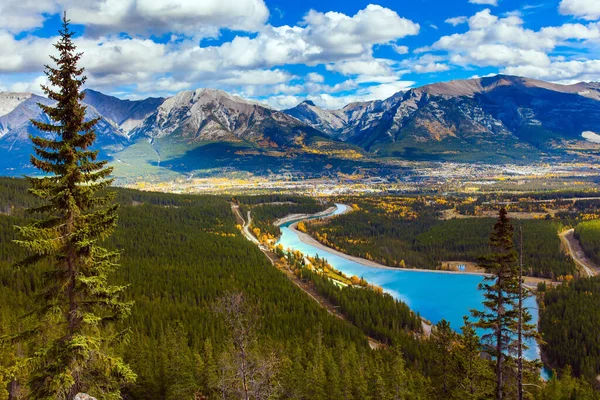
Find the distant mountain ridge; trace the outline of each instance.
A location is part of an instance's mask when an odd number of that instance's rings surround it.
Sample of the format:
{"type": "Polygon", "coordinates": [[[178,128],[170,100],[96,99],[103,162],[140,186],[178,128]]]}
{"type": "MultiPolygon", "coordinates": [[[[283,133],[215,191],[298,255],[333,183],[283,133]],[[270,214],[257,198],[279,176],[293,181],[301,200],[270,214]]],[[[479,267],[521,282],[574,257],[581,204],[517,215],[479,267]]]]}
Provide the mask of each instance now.
{"type": "Polygon", "coordinates": [[[146,137],[153,139],[173,138],[183,142],[194,143],[205,141],[245,141],[266,148],[288,147],[297,145],[316,136],[327,138],[323,133],[282,112],[271,109],[263,105],[234,96],[220,90],[208,89],[199,89],[191,91],[183,91],[166,100],[136,129],[132,133],[133,138],[146,137]]]}
{"type": "Polygon", "coordinates": [[[537,80],[511,76],[498,75],[493,77],[464,80],[432,84],[399,93],[386,100],[349,105],[339,110],[322,110],[304,103],[285,111],[308,124],[373,153],[385,156],[411,158],[453,159],[456,155],[501,153],[518,158],[521,154],[541,154],[560,152],[567,141],[582,140],[582,132],[600,130],[600,83],[580,83],[573,85],[559,85],[537,80]],[[342,126],[332,131],[330,121],[335,116],[341,116],[342,126]]]}
{"type": "MultiPolygon", "coordinates": [[[[515,76],[498,75],[491,77],[436,83],[400,92],[384,100],[351,103],[338,110],[322,109],[309,100],[282,111],[214,89],[185,90],[169,98],[151,98],[140,100],[122,100],[90,89],[86,89],[87,118],[103,117],[96,129],[98,136],[97,148],[107,156],[126,164],[132,155],[152,165],[165,166],[165,158],[173,157],[188,170],[193,170],[197,160],[204,168],[211,165],[206,159],[198,160],[194,149],[210,144],[214,150],[220,144],[230,149],[216,152],[222,157],[235,157],[240,154],[268,154],[277,150],[277,157],[302,157],[303,152],[307,154],[325,154],[329,157],[388,157],[412,160],[442,160],[495,162],[536,160],[546,157],[574,157],[572,147],[596,146],[589,133],[600,131],[600,83],[582,83],[561,85],[515,76]]],[[[0,155],[0,173],[15,173],[28,164],[28,155],[31,151],[28,134],[39,134],[28,121],[32,118],[46,120],[37,103],[51,104],[49,99],[30,93],[0,93],[0,155]]]]}
{"type": "Polygon", "coordinates": [[[94,107],[99,114],[115,123],[127,133],[137,127],[164,102],[165,98],[149,98],[135,101],[129,100],[124,100],[111,96],[106,95],[90,89],[86,89],[84,103],[94,107]]]}

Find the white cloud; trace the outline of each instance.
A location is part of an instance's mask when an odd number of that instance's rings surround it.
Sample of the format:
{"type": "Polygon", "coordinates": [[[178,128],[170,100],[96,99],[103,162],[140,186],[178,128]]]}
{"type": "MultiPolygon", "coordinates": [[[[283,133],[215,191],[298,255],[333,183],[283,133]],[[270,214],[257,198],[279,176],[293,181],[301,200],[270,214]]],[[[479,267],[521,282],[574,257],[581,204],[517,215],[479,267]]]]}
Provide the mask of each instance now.
{"type": "Polygon", "coordinates": [[[396,53],[401,55],[406,54],[409,52],[409,48],[406,46],[394,44],[392,44],[392,47],[393,49],[396,53]]]}
{"type": "Polygon", "coordinates": [[[497,6],[498,4],[498,0],[469,0],[469,3],[473,4],[484,5],[488,5],[497,6]]]}
{"type": "Polygon", "coordinates": [[[311,72],[306,75],[306,79],[311,82],[320,83],[324,82],[325,78],[320,74],[315,72],[311,72]]]}
{"type": "Polygon", "coordinates": [[[48,39],[32,37],[28,36],[23,39],[19,40],[14,39],[13,35],[5,31],[0,31],[0,73],[13,72],[25,73],[32,72],[41,72],[42,66],[49,61],[48,54],[56,54],[55,50],[52,45],[55,39],[48,39]]]}
{"type": "Polygon", "coordinates": [[[542,68],[532,65],[523,65],[508,67],[503,70],[504,73],[523,76],[565,84],[571,84],[583,81],[600,81],[600,60],[587,60],[583,61],[575,60],[570,61],[562,61],[552,62],[547,66],[542,68]]]}
{"type": "Polygon", "coordinates": [[[468,20],[469,19],[465,16],[459,16],[455,17],[449,18],[445,20],[445,23],[447,23],[454,26],[458,26],[458,25],[466,23],[468,20]]]}
{"type": "Polygon", "coordinates": [[[33,78],[35,79],[28,81],[22,81],[16,82],[11,85],[9,90],[12,92],[31,92],[40,95],[45,95],[41,89],[41,85],[50,86],[47,77],[44,75],[33,78]]]}
{"type": "Polygon", "coordinates": [[[430,54],[424,54],[418,58],[405,60],[401,62],[401,65],[411,71],[417,73],[426,73],[441,72],[449,70],[450,66],[443,62],[444,57],[430,54]]]}
{"type": "Polygon", "coordinates": [[[227,28],[246,31],[259,31],[269,18],[269,12],[263,0],[86,0],[3,0],[0,4],[0,26],[12,32],[20,32],[41,26],[47,15],[67,10],[69,19],[74,23],[86,25],[86,35],[98,36],[111,33],[126,32],[130,34],[165,33],[169,32],[184,33],[192,35],[217,35],[220,28],[227,28]]]}
{"type": "Polygon", "coordinates": [[[338,72],[344,75],[392,75],[393,72],[389,65],[390,61],[382,59],[374,59],[370,60],[359,60],[345,61],[327,65],[326,68],[329,71],[333,71],[338,72]]]}
{"type": "Polygon", "coordinates": [[[273,70],[261,70],[239,71],[232,71],[232,76],[218,80],[220,83],[228,85],[272,85],[290,81],[293,77],[289,72],[278,69],[273,70]]]}
{"type": "Polygon", "coordinates": [[[583,19],[590,20],[596,20],[600,19],[600,1],[596,0],[561,0],[559,7],[560,13],[566,15],[572,15],[583,19]]]}
{"type": "Polygon", "coordinates": [[[311,100],[318,106],[325,109],[340,109],[350,103],[385,99],[401,91],[407,90],[413,86],[416,82],[396,80],[397,81],[370,86],[365,87],[361,87],[352,94],[338,95],[333,95],[329,93],[312,93],[306,96],[280,95],[269,96],[264,101],[272,107],[278,109],[284,109],[293,107],[305,99],[311,100]]]}
{"type": "MultiPolygon", "coordinates": [[[[563,55],[552,54],[560,46],[573,46],[599,42],[600,38],[600,22],[591,22],[587,24],[569,23],[558,26],[544,27],[537,31],[524,28],[524,22],[518,14],[512,13],[500,18],[492,14],[488,8],[477,13],[468,19],[469,31],[442,37],[431,46],[423,51],[446,52],[446,60],[453,64],[460,65],[468,68],[472,66],[485,67],[498,67],[502,73],[524,76],[556,82],[569,83],[585,80],[600,80],[599,60],[575,59],[573,55],[569,58],[563,55]]],[[[443,65],[435,65],[443,60],[439,58],[426,60],[425,56],[433,57],[432,54],[426,54],[419,59],[411,61],[413,71],[435,72],[436,68],[445,69],[443,65]]]]}
{"type": "Polygon", "coordinates": [[[432,63],[424,64],[419,64],[414,66],[414,71],[418,73],[424,73],[441,72],[449,70],[451,68],[446,64],[442,63],[438,63],[430,62],[432,63]]]}
{"type": "Polygon", "coordinates": [[[356,56],[365,54],[365,46],[370,49],[372,45],[387,43],[406,36],[415,35],[419,32],[419,24],[401,17],[393,10],[376,5],[370,4],[364,9],[359,11],[352,17],[336,12],[322,13],[312,10],[306,15],[303,21],[307,28],[306,41],[321,48],[326,52],[334,54],[339,53],[356,56]]]}
{"type": "Polygon", "coordinates": [[[276,95],[269,97],[265,100],[266,104],[275,109],[282,110],[291,108],[299,104],[303,100],[300,98],[295,96],[289,95],[276,95]]]}
{"type": "Polygon", "coordinates": [[[16,33],[42,26],[45,19],[44,14],[51,14],[58,11],[58,5],[55,0],[3,0],[0,3],[0,28],[16,33]]]}
{"type": "MultiPolygon", "coordinates": [[[[205,86],[225,88],[231,90],[243,89],[246,93],[296,94],[308,89],[328,93],[355,88],[358,83],[370,82],[387,83],[395,81],[398,77],[386,60],[372,59],[373,46],[387,44],[403,48],[396,43],[401,37],[418,33],[419,25],[399,16],[396,12],[380,6],[370,5],[351,16],[333,12],[323,13],[310,11],[298,26],[279,26],[264,25],[254,37],[239,35],[230,41],[217,46],[199,47],[197,38],[176,32],[168,43],[159,43],[142,35],[127,37],[111,35],[79,37],[75,41],[78,49],[84,52],[82,62],[89,78],[87,86],[108,92],[118,91],[121,86],[135,86],[134,91],[152,93],[175,92],[182,89],[205,86]],[[290,64],[335,64],[340,66],[331,69],[356,78],[332,86],[324,84],[324,77],[315,73],[307,76],[304,85],[288,84],[294,77],[281,67],[290,64]]],[[[223,10],[216,10],[213,0],[205,1],[192,13],[190,0],[176,0],[171,9],[163,9],[164,2],[152,3],[147,0],[138,0],[133,6],[130,1],[104,0],[97,2],[90,0],[78,0],[69,11],[69,17],[75,22],[87,22],[86,35],[93,24],[96,33],[112,29],[110,24],[122,24],[124,30],[136,31],[151,26],[155,32],[167,27],[159,19],[170,15],[168,29],[181,29],[176,27],[192,14],[196,23],[203,24],[200,14],[216,16],[206,30],[222,25],[235,26],[235,15],[248,14],[243,4],[255,4],[258,11],[264,5],[262,0],[247,0],[235,2],[239,9],[236,14],[226,21],[217,17],[223,10]],[[94,21],[81,10],[96,10],[94,21]]],[[[48,55],[54,53],[53,45],[57,38],[40,38],[29,35],[17,41],[12,34],[0,29],[0,73],[40,73],[44,64],[49,62],[48,55]]],[[[219,1],[224,11],[232,4],[232,0],[219,1]]]]}
{"type": "Polygon", "coordinates": [[[468,20],[469,31],[461,34],[455,34],[441,38],[430,47],[434,50],[442,50],[448,52],[450,62],[461,65],[490,66],[502,67],[522,65],[533,65],[539,67],[544,67],[550,65],[550,57],[546,54],[555,48],[562,40],[575,38],[574,32],[579,31],[578,35],[582,38],[594,36],[588,32],[589,28],[569,26],[554,28],[545,28],[537,32],[523,27],[523,20],[515,14],[502,18],[492,15],[488,8],[477,13],[468,20]]]}
{"type": "Polygon", "coordinates": [[[143,93],[162,93],[159,97],[165,94],[176,92],[184,90],[188,90],[193,88],[192,82],[176,80],[171,77],[160,77],[162,78],[155,79],[145,82],[138,84],[137,90],[143,93]]]}
{"type": "Polygon", "coordinates": [[[397,92],[407,90],[412,87],[416,83],[413,81],[397,81],[389,83],[385,83],[375,86],[371,86],[366,89],[367,93],[364,97],[364,99],[369,100],[385,99],[397,93],[397,92]]]}
{"type": "Polygon", "coordinates": [[[545,27],[540,30],[540,34],[545,37],[555,40],[596,40],[600,39],[600,22],[598,23],[591,23],[587,25],[578,24],[572,24],[568,23],[557,27],[545,27]]]}

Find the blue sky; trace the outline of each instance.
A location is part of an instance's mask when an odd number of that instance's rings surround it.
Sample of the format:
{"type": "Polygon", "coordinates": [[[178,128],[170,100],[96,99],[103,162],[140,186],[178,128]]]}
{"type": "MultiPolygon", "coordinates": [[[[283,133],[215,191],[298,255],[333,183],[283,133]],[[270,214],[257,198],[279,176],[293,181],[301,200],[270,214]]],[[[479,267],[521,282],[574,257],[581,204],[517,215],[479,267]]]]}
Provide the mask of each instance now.
{"type": "Polygon", "coordinates": [[[0,4],[0,90],[40,92],[39,85],[44,82],[43,65],[48,62],[60,23],[60,13],[66,9],[77,34],[76,43],[84,53],[82,64],[86,67],[89,87],[123,98],[138,98],[170,95],[179,91],[203,87],[219,88],[281,108],[291,107],[307,98],[326,108],[338,108],[352,101],[383,99],[398,91],[428,83],[503,73],[519,75],[561,83],[600,80],[600,0],[529,0],[400,0],[360,1],[307,0],[299,1],[277,0],[3,0],[0,4]]]}

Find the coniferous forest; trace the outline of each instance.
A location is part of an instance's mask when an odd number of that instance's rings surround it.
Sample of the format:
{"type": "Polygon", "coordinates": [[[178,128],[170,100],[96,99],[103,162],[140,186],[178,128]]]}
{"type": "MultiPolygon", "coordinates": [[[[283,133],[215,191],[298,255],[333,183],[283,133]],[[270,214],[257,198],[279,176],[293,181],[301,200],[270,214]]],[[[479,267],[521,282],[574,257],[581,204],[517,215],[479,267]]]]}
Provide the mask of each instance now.
{"type": "Polygon", "coordinates": [[[595,265],[600,265],[600,221],[596,220],[589,221],[585,221],[578,224],[575,228],[575,236],[579,241],[587,256],[597,264],[595,265]]]}
{"type": "MultiPolygon", "coordinates": [[[[229,203],[224,198],[149,194],[119,190],[119,198],[122,205],[118,229],[107,244],[110,249],[123,249],[122,263],[114,283],[128,285],[125,298],[136,303],[126,324],[131,327],[130,344],[120,347],[125,359],[137,375],[137,381],[123,388],[123,396],[134,399],[193,398],[195,393],[211,398],[222,398],[224,373],[228,381],[233,380],[231,331],[215,308],[218,299],[228,294],[241,292],[260,317],[255,326],[257,337],[251,347],[259,360],[276,359],[277,373],[268,383],[277,389],[278,398],[374,398],[383,393],[391,396],[400,385],[413,398],[427,398],[428,383],[417,369],[405,367],[401,351],[371,351],[364,333],[353,325],[330,315],[274,268],[259,250],[239,234],[229,203]]],[[[7,334],[26,323],[22,317],[32,305],[32,294],[41,283],[42,267],[35,274],[15,272],[9,266],[24,254],[11,243],[14,233],[12,226],[23,221],[23,212],[18,203],[9,215],[0,215],[2,277],[0,291],[2,334],[7,334]]],[[[24,188],[22,181],[5,180],[2,191],[26,195],[10,184],[24,188]]],[[[9,367],[18,350],[3,348],[2,367],[9,367]]],[[[234,391],[234,384],[226,384],[225,391],[234,391]]]]}
{"type": "Polygon", "coordinates": [[[546,291],[541,296],[543,306],[539,325],[546,343],[543,347],[545,355],[549,364],[558,368],[569,365],[575,376],[582,376],[593,381],[600,370],[600,315],[600,277],[579,279],[567,284],[546,291]]]}
{"type": "MultiPolygon", "coordinates": [[[[490,364],[483,359],[474,366],[467,360],[479,359],[480,346],[468,347],[468,336],[444,333],[444,327],[435,328],[431,339],[418,338],[420,330],[402,303],[365,289],[339,289],[321,277],[313,277],[316,286],[339,306],[347,321],[329,314],[272,265],[260,251],[240,234],[228,198],[221,197],[161,194],[115,189],[121,207],[117,231],[105,244],[108,249],[122,249],[121,266],[113,279],[113,283],[128,285],[124,299],[134,301],[131,317],[122,324],[132,329],[128,340],[116,348],[138,378],[122,388],[122,398],[137,399],[223,398],[239,399],[237,333],[229,325],[220,305],[224,300],[242,292],[245,305],[241,315],[256,315],[256,320],[247,322],[255,334],[247,339],[248,357],[252,358],[257,383],[269,388],[269,397],[260,397],[259,390],[254,398],[349,399],[463,399],[467,382],[474,385],[480,399],[488,398],[493,383],[490,364]],[[374,351],[369,347],[367,334],[386,345],[374,351]]],[[[11,241],[14,237],[13,226],[25,220],[24,205],[31,205],[24,180],[1,180],[0,196],[10,203],[10,213],[0,215],[0,315],[2,336],[24,327],[31,321],[25,316],[32,305],[32,294],[40,285],[43,265],[31,272],[11,270],[10,265],[24,255],[11,241]]],[[[590,384],[566,374],[535,392],[536,399],[554,399],[555,393],[587,393],[588,398],[596,398],[590,384]]],[[[9,371],[21,349],[4,343],[2,350],[2,389],[9,387],[9,371]]],[[[20,377],[24,380],[28,371],[20,371],[20,377]]]]}

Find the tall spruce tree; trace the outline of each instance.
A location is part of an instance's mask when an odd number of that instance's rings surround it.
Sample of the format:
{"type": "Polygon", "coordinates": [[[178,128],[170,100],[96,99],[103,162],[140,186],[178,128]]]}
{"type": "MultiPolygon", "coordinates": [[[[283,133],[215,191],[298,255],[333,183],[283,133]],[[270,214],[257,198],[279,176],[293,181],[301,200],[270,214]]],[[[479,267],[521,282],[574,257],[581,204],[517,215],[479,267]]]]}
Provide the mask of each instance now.
{"type": "Polygon", "coordinates": [[[108,237],[116,225],[118,205],[111,204],[115,194],[104,192],[112,181],[109,177],[112,168],[106,168],[106,161],[97,160],[98,152],[90,149],[96,138],[93,128],[99,119],[84,121],[86,107],[80,104],[86,94],[79,92],[86,79],[78,63],[83,53],[76,52],[72,31],[64,14],[59,41],[55,45],[60,57],[51,57],[57,67],[45,66],[45,72],[51,85],[41,87],[50,99],[56,102],[53,106],[39,105],[53,123],[31,121],[39,130],[48,133],[43,137],[31,137],[35,153],[31,158],[32,164],[46,176],[39,178],[27,178],[31,185],[30,193],[44,201],[44,205],[29,210],[39,215],[38,219],[26,226],[17,227],[20,239],[15,241],[29,252],[29,256],[15,266],[26,267],[41,263],[45,266],[44,284],[39,293],[37,323],[25,334],[18,334],[17,339],[30,340],[32,352],[25,361],[32,370],[28,383],[31,399],[73,399],[78,392],[84,391],[103,399],[120,398],[119,389],[122,383],[134,381],[135,375],[120,357],[112,355],[112,347],[128,333],[111,329],[109,322],[123,319],[129,315],[132,304],[119,299],[124,287],[111,285],[108,280],[110,273],[114,271],[119,254],[100,247],[99,242],[108,237]]]}
{"type": "Polygon", "coordinates": [[[473,310],[472,315],[478,319],[475,326],[485,329],[486,333],[481,337],[486,349],[495,359],[496,385],[495,398],[501,400],[505,393],[505,359],[516,352],[515,334],[518,326],[518,307],[519,285],[517,259],[517,252],[514,245],[514,229],[508,217],[506,209],[502,208],[489,240],[490,253],[481,259],[480,266],[484,267],[491,275],[484,278],[484,282],[480,284],[480,289],[484,291],[483,311],[473,310]]]}

